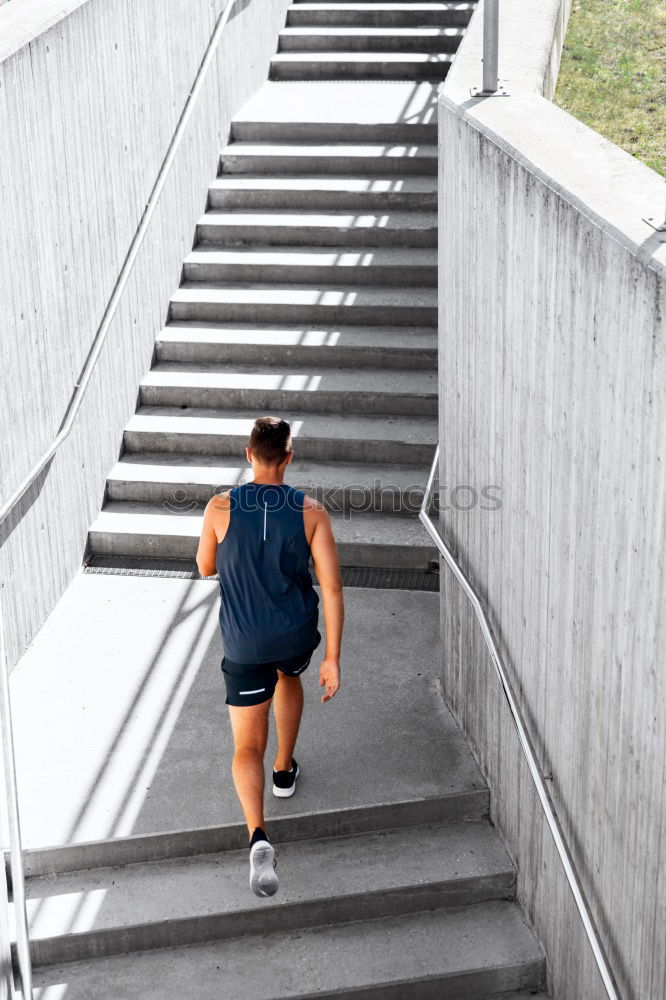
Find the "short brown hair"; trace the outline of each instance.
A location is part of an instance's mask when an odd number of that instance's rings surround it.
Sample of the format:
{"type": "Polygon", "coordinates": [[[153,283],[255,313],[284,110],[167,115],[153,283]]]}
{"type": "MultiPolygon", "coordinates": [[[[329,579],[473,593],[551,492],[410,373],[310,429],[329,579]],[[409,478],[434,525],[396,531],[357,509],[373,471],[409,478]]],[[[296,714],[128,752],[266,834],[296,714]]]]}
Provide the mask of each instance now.
{"type": "Polygon", "coordinates": [[[285,460],[292,449],[291,429],[289,423],[282,419],[270,416],[264,416],[256,420],[251,432],[248,445],[256,459],[264,465],[279,465],[285,460]]]}

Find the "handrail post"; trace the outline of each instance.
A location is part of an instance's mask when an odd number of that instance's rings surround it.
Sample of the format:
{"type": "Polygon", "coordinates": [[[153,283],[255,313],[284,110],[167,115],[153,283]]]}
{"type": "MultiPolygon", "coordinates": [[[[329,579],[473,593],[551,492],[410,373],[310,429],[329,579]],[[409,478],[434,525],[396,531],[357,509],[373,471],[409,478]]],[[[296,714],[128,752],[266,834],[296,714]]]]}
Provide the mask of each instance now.
{"type": "Polygon", "coordinates": [[[666,211],[665,209],[663,219],[653,216],[644,218],[644,221],[654,229],[657,233],[666,233],[666,211]]]}
{"type": "Polygon", "coordinates": [[[8,669],[4,633],[4,622],[2,606],[2,595],[0,589],[0,728],[2,732],[2,748],[6,807],[7,811],[12,887],[12,897],[14,905],[16,933],[16,941],[20,987],[23,1000],[33,1000],[32,977],[32,968],[25,896],[25,885],[19,815],[18,797],[12,723],[8,669]]]}
{"type": "Polygon", "coordinates": [[[486,94],[495,93],[498,89],[498,53],[499,31],[499,0],[484,0],[483,45],[483,82],[482,91],[486,94]]]}

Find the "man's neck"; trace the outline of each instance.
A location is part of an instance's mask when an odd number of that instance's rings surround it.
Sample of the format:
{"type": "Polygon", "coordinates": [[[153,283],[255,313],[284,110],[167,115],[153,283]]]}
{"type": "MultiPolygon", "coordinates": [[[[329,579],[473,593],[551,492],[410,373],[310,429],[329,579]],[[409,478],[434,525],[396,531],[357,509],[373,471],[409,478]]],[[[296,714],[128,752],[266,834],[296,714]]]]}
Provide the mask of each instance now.
{"type": "Polygon", "coordinates": [[[284,482],[284,475],[270,469],[256,469],[254,472],[254,477],[252,482],[258,485],[282,485],[284,482]]]}

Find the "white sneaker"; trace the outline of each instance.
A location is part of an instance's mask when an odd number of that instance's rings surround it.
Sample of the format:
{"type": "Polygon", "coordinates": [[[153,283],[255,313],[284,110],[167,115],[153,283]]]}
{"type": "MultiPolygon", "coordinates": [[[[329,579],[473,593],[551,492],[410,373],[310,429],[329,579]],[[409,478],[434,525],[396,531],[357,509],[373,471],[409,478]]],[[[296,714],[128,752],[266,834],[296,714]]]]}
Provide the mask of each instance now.
{"type": "Polygon", "coordinates": [[[266,840],[258,840],[250,849],[250,886],[253,893],[261,897],[274,896],[278,889],[278,879],[275,869],[274,847],[266,840]]]}

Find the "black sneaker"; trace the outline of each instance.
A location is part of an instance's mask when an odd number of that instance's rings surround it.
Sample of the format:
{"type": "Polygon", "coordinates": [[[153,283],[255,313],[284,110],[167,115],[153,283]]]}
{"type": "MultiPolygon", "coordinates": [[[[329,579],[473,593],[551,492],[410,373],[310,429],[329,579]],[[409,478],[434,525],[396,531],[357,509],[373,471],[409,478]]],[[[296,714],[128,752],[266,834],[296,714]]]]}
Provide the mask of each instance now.
{"type": "Polygon", "coordinates": [[[296,789],[296,781],[300,772],[297,763],[292,756],[292,768],[288,771],[283,770],[279,771],[273,770],[273,795],[277,797],[291,797],[294,793],[296,789]]]}

